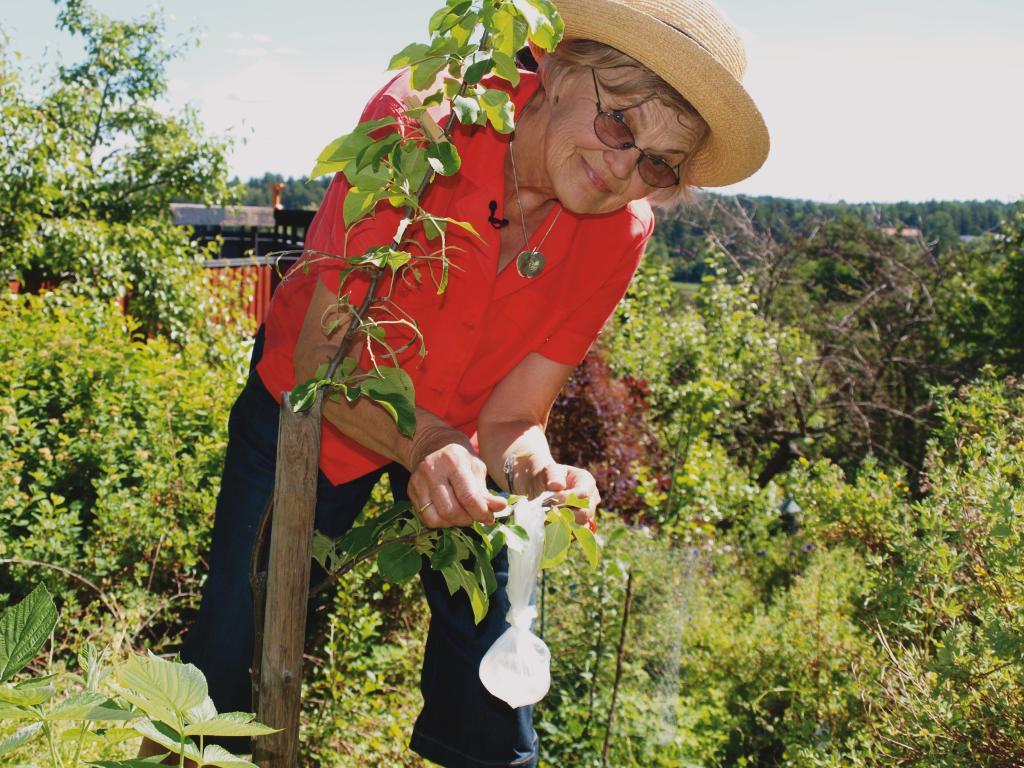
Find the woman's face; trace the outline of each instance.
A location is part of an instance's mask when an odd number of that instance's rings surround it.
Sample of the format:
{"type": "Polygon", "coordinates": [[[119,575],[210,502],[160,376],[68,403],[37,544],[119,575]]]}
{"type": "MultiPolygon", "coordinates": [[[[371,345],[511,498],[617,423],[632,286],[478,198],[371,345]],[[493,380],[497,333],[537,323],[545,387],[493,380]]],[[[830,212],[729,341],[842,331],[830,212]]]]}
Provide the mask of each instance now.
{"type": "MultiPolygon", "coordinates": [[[[559,80],[549,98],[550,117],[545,137],[544,161],[549,179],[557,197],[564,207],[577,214],[600,214],[619,210],[630,202],[650,195],[659,190],[642,180],[636,166],[641,154],[635,149],[611,149],[599,139],[594,130],[598,96],[590,69],[569,72],[559,80]]],[[[643,96],[629,97],[617,96],[602,88],[600,95],[601,109],[607,112],[619,111],[633,134],[635,144],[649,154],[661,156],[673,169],[684,159],[685,153],[696,139],[694,132],[681,122],[677,111],[655,99],[643,101],[643,96]]],[[[629,77],[629,68],[598,70],[598,83],[617,84],[629,77]]]]}

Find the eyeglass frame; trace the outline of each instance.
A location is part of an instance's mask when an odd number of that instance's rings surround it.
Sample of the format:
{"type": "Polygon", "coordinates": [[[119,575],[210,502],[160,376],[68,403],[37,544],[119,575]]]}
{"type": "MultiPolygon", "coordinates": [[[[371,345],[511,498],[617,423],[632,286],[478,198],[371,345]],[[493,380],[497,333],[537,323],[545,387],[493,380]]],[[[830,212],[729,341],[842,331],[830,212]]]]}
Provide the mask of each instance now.
{"type": "Polygon", "coordinates": [[[637,172],[645,183],[652,187],[665,189],[677,186],[680,182],[679,169],[685,161],[685,159],[675,166],[671,166],[660,155],[648,153],[635,143],[635,134],[625,121],[622,110],[605,111],[601,105],[599,88],[595,69],[590,67],[595,89],[597,112],[594,121],[595,136],[607,147],[614,150],[636,149],[640,154],[637,160],[636,167],[637,172]],[[630,144],[621,146],[610,144],[602,138],[598,126],[598,121],[604,114],[621,125],[628,133],[631,138],[630,144]],[[660,163],[671,170],[676,180],[671,184],[662,186],[650,183],[644,176],[639,166],[645,159],[653,163],[660,163]]]}

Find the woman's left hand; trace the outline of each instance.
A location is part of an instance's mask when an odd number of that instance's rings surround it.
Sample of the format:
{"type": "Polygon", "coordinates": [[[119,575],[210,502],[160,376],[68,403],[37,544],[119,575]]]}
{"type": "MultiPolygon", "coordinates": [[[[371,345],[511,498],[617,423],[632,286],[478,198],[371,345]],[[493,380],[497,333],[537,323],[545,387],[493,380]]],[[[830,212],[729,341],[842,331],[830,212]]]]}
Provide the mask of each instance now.
{"type": "Polygon", "coordinates": [[[591,473],[584,469],[563,464],[551,463],[540,469],[534,476],[534,496],[546,490],[554,492],[556,501],[563,503],[571,494],[580,499],[585,499],[589,502],[587,507],[582,509],[574,509],[576,522],[582,525],[589,524],[592,528],[598,505],[601,499],[595,479],[591,473]]]}

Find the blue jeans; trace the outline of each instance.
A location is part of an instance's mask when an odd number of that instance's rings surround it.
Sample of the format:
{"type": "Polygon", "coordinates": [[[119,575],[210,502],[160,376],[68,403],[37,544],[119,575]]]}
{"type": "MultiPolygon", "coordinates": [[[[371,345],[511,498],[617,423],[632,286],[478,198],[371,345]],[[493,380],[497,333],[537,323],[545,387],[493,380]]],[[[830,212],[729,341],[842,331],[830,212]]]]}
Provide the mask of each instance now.
{"type": "MultiPolygon", "coordinates": [[[[214,524],[209,576],[203,590],[199,615],[185,638],[181,658],[198,666],[206,674],[210,695],[219,711],[252,711],[250,668],[253,648],[253,599],[247,574],[259,519],[273,493],[279,407],[251,367],[248,381],[230,413],[228,446],[214,524]]],[[[485,619],[477,626],[465,593],[450,596],[442,576],[425,564],[419,575],[431,613],[420,683],[424,706],[414,726],[410,746],[416,753],[446,768],[483,768],[487,766],[537,766],[537,737],[532,725],[532,707],[513,708],[486,692],[478,678],[478,665],[485,652],[506,628],[508,562],[504,552],[493,561],[498,584],[485,619]]],[[[321,532],[336,538],[350,528],[382,474],[387,473],[395,499],[407,499],[408,471],[396,463],[349,482],[335,486],[320,472],[315,523],[321,532]]],[[[249,752],[248,741],[223,739],[220,743],[239,752],[249,752]]],[[[262,330],[257,336],[252,365],[257,362],[262,350],[262,330]]]]}

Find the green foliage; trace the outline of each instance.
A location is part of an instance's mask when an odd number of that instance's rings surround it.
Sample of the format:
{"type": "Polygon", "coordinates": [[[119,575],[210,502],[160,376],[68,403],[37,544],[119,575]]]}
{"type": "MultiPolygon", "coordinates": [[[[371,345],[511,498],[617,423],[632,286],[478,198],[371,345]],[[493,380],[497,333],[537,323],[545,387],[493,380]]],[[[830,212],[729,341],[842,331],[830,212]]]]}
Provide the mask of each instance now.
{"type": "Polygon", "coordinates": [[[358,768],[364,766],[424,766],[428,763],[406,749],[406,742],[422,702],[418,689],[423,641],[430,616],[419,585],[414,580],[397,584],[381,580],[373,563],[346,573],[329,600],[317,611],[315,635],[307,646],[311,655],[304,686],[301,731],[302,761],[330,768],[358,768]]]}
{"type": "Polygon", "coordinates": [[[939,356],[949,359],[952,364],[973,373],[986,364],[995,366],[1007,373],[1018,373],[1024,365],[1024,313],[1020,298],[1024,293],[1024,204],[1018,204],[1008,215],[999,232],[975,242],[969,247],[952,252],[946,256],[944,266],[947,275],[937,296],[937,304],[943,308],[941,334],[937,347],[939,356]]]}
{"type": "MultiPolygon", "coordinates": [[[[227,408],[243,377],[244,348],[236,339],[221,339],[216,350],[196,340],[182,349],[161,337],[146,340],[135,321],[113,305],[58,292],[32,297],[9,297],[0,304],[0,322],[6,331],[0,339],[0,510],[0,557],[39,562],[70,569],[102,590],[116,588],[127,608],[138,600],[150,607],[120,630],[133,631],[155,607],[153,603],[164,590],[185,589],[199,577],[199,553],[205,546],[223,456],[227,408]]],[[[41,574],[25,564],[0,569],[0,592],[24,595],[41,574]]],[[[45,577],[67,597],[79,593],[87,610],[105,611],[85,582],[51,571],[45,577]]]]}
{"type": "Polygon", "coordinates": [[[104,300],[128,295],[131,311],[148,334],[160,333],[182,342],[198,332],[202,336],[214,308],[204,296],[198,258],[185,230],[170,226],[169,202],[178,198],[219,206],[230,199],[226,178],[226,141],[205,136],[193,110],[168,115],[157,107],[167,91],[166,65],[186,47],[167,47],[162,19],[153,14],[136,21],[118,21],[97,12],[82,0],[59,2],[57,27],[82,41],[84,58],[72,64],[60,64],[51,81],[38,83],[11,62],[6,45],[0,55],[0,116],[5,126],[5,140],[0,147],[0,274],[20,281],[28,292],[58,282],[68,282],[70,291],[104,300]]]}
{"type": "Polygon", "coordinates": [[[729,237],[737,210],[760,232],[767,233],[787,244],[794,238],[810,236],[824,222],[845,217],[854,218],[875,229],[885,228],[918,230],[924,241],[944,251],[954,248],[960,240],[969,240],[999,231],[1002,221],[1012,216],[1013,204],[996,201],[942,201],[883,203],[831,203],[767,196],[725,195],[703,192],[694,204],[658,213],[658,222],[651,244],[663,250],[668,257],[674,279],[697,283],[706,272],[703,250],[707,235],[729,237]]]}
{"type": "MultiPolygon", "coordinates": [[[[245,713],[218,714],[208,694],[205,677],[196,667],[153,657],[131,656],[114,668],[106,667],[90,645],[79,659],[82,675],[72,679],[84,689],[49,705],[57,695],[58,674],[33,677],[0,687],[0,721],[31,721],[0,742],[0,756],[22,746],[41,733],[47,737],[51,767],[63,766],[67,751],[58,745],[66,741],[73,753],[71,764],[80,764],[80,758],[91,765],[136,767],[153,765],[154,760],[86,761],[82,754],[84,745],[110,747],[125,739],[126,724],[137,719],[129,733],[146,735],[172,753],[194,761],[198,767],[209,765],[225,768],[255,768],[253,764],[215,745],[202,746],[205,736],[261,736],[275,730],[253,721],[255,716],[245,713]],[[120,686],[103,691],[102,682],[111,676],[120,686]],[[76,724],[58,733],[55,726],[65,723],[76,724]],[[111,730],[119,732],[111,738],[111,730]]],[[[4,679],[18,673],[40,652],[58,620],[56,608],[47,590],[41,584],[24,600],[5,611],[0,620],[0,651],[6,658],[4,679]]]]}
{"type": "MultiPolygon", "coordinates": [[[[311,180],[329,173],[344,173],[348,184],[342,211],[346,229],[372,215],[378,205],[385,203],[405,211],[391,242],[375,249],[399,256],[383,264],[368,255],[327,254],[346,262],[338,298],[339,306],[355,318],[326,374],[300,384],[295,406],[301,410],[313,403],[312,393],[321,387],[344,395],[351,401],[363,395],[384,408],[395,420],[403,434],[411,435],[415,428],[414,392],[410,380],[400,372],[398,352],[387,340],[388,325],[396,323],[394,308],[381,308],[382,298],[374,294],[381,271],[410,272],[419,282],[419,266],[429,260],[440,261],[440,279],[429,269],[439,295],[445,291],[451,264],[445,234],[450,224],[475,234],[471,225],[423,210],[419,200],[434,177],[454,175],[462,162],[450,138],[454,119],[473,124],[488,124],[496,131],[507,134],[514,129],[514,110],[507,92],[482,85],[481,80],[492,68],[499,77],[517,83],[519,78],[512,59],[528,41],[550,51],[562,36],[563,24],[550,0],[485,0],[480,5],[470,2],[449,2],[433,14],[428,25],[430,43],[411,43],[390,58],[389,69],[409,68],[411,88],[418,93],[419,105],[409,104],[404,116],[419,123],[415,129],[400,125],[391,117],[367,121],[325,146],[310,173],[311,180]],[[354,369],[335,377],[338,364],[354,345],[358,336],[364,337],[374,370],[368,375],[354,369]],[[358,309],[349,301],[343,279],[357,269],[374,275],[367,297],[358,309]],[[406,249],[416,244],[406,239],[419,228],[428,241],[440,240],[437,252],[414,258],[406,249]],[[447,101],[451,103],[450,117],[442,129],[426,111],[447,101]],[[382,365],[374,355],[374,348],[381,349],[392,366],[382,365]]],[[[416,341],[424,355],[423,340],[416,331],[416,341]]],[[[415,327],[415,318],[399,322],[415,327]]]]}

